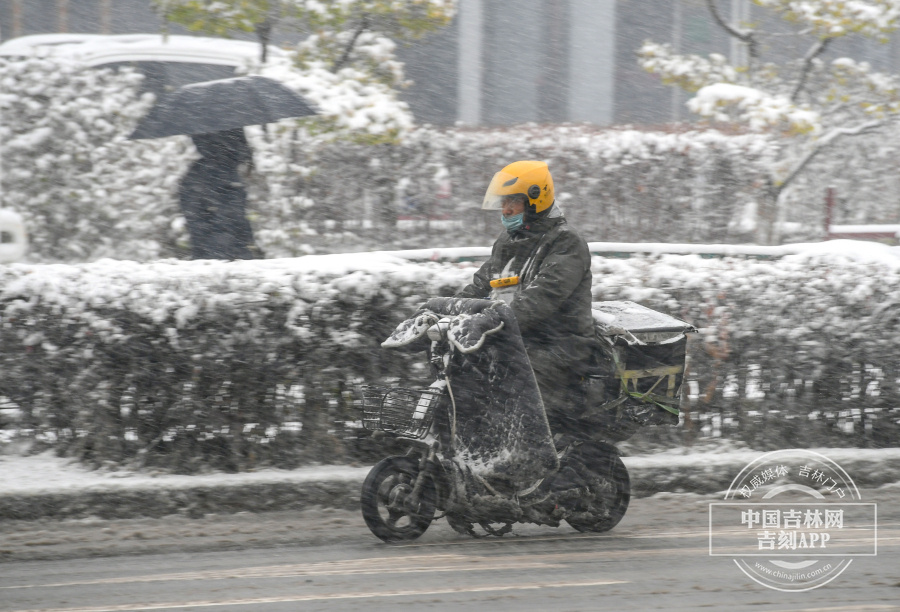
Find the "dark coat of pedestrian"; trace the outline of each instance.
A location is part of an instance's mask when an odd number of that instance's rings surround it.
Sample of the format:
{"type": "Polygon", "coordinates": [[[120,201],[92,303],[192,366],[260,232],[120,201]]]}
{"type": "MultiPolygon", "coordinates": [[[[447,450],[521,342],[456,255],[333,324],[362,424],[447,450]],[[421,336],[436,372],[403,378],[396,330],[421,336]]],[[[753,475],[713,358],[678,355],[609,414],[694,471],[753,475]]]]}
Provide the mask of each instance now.
{"type": "Polygon", "coordinates": [[[252,153],[242,127],[232,130],[190,136],[202,158],[195,161],[181,181],[178,195],[182,212],[186,220],[191,242],[191,254],[193,259],[253,259],[259,257],[259,250],[254,241],[252,229],[246,215],[247,195],[238,169],[241,164],[252,164],[252,153]]]}
{"type": "Polygon", "coordinates": [[[545,165],[538,162],[516,162],[497,174],[485,200],[485,208],[502,208],[506,229],[494,243],[491,256],[474,275],[472,282],[456,296],[498,299],[507,301],[515,314],[541,393],[552,432],[565,431],[568,418],[580,414],[584,404],[584,378],[595,366],[599,345],[594,327],[591,306],[591,257],[586,241],[571,229],[558,206],[553,201],[552,179],[545,165]],[[522,208],[507,210],[508,203],[499,205],[487,202],[494,195],[507,201],[519,197],[523,203],[522,208]],[[524,179],[521,186],[516,179],[524,179]]]}

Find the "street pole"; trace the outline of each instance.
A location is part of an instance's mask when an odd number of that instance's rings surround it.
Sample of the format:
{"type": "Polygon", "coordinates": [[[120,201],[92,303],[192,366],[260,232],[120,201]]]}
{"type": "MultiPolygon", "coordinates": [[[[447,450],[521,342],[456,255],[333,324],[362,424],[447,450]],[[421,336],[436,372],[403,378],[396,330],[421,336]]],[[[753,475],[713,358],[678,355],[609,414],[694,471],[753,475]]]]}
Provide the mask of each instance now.
{"type": "Polygon", "coordinates": [[[69,0],[57,0],[57,29],[59,33],[66,33],[68,30],[68,14],[69,0]]]}
{"type": "Polygon", "coordinates": [[[100,0],[101,24],[101,33],[106,34],[111,34],[111,0],[100,0]]]}
{"type": "Polygon", "coordinates": [[[826,240],[830,239],[831,232],[831,228],[833,221],[833,217],[835,202],[835,190],[833,187],[829,187],[826,191],[825,231],[825,236],[826,240]]]}
{"type": "MultiPolygon", "coordinates": [[[[3,161],[2,151],[4,138],[0,137],[0,209],[3,208],[3,161]]],[[[3,123],[3,109],[1,104],[0,106],[0,129],[2,129],[3,123]]],[[[13,5],[13,11],[14,17],[13,21],[15,29],[15,17],[16,3],[14,0],[13,5]]],[[[0,41],[3,41],[2,23],[0,23],[0,41]]],[[[2,93],[1,89],[0,93],[2,93]]]]}
{"type": "Polygon", "coordinates": [[[482,119],[483,33],[483,10],[482,0],[461,0],[457,19],[458,37],[458,86],[457,117],[459,121],[468,126],[478,126],[482,119]]]}
{"type": "MultiPolygon", "coordinates": [[[[681,53],[681,45],[683,33],[683,11],[682,0],[673,0],[672,31],[672,49],[675,54],[681,53]]],[[[677,123],[681,118],[681,90],[677,87],[671,87],[671,120],[677,123]]]]}
{"type": "MultiPolygon", "coordinates": [[[[738,31],[742,30],[743,24],[749,21],[749,7],[748,0],[731,0],[731,27],[738,31]]],[[[732,66],[739,67],[747,66],[748,62],[747,45],[742,41],[737,38],[732,36],[729,40],[730,60],[732,66]]]]}
{"type": "Polygon", "coordinates": [[[569,26],[568,107],[568,121],[585,122],[605,126],[613,123],[615,110],[615,44],[616,0],[570,0],[569,26]]]}
{"type": "MultiPolygon", "coordinates": [[[[10,38],[14,38],[22,35],[22,0],[12,0],[12,4],[11,8],[12,14],[12,30],[10,38]]],[[[4,40],[1,36],[0,40],[4,40]]]]}

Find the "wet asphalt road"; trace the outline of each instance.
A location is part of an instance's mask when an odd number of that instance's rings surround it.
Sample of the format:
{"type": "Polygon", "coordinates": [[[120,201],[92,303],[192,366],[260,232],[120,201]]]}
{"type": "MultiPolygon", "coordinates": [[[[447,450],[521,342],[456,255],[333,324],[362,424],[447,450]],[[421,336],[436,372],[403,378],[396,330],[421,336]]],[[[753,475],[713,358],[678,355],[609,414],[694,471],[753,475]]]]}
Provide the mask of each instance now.
{"type": "Polygon", "coordinates": [[[369,534],[357,513],[319,509],[303,513],[131,521],[76,521],[52,524],[7,524],[0,527],[0,575],[0,611],[226,610],[275,612],[301,610],[460,610],[474,608],[497,610],[900,610],[900,486],[862,492],[864,499],[878,503],[878,556],[854,558],[845,572],[825,586],[807,592],[785,593],[762,587],[744,575],[730,558],[709,556],[709,503],[720,500],[715,496],[677,494],[634,500],[623,522],[608,534],[579,534],[568,528],[517,527],[513,536],[475,540],[455,533],[440,520],[418,542],[386,546],[369,534]]]}

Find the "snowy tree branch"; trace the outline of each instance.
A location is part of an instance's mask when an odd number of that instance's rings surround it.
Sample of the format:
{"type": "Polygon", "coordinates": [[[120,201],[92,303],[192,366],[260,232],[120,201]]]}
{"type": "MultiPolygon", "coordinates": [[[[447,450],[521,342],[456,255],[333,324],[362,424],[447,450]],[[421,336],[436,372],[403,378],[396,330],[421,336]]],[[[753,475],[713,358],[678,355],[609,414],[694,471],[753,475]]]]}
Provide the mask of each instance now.
{"type": "Polygon", "coordinates": [[[739,30],[727,23],[721,15],[715,0],[707,0],[707,5],[716,23],[726,31],[731,36],[748,45],[748,53],[751,60],[758,59],[758,41],[756,40],[753,32],[749,30],[739,30]]]}
{"type": "Polygon", "coordinates": [[[341,56],[331,69],[332,73],[337,73],[347,62],[359,38],[368,28],[368,16],[363,14],[360,24],[347,44],[341,56]]]}
{"type": "Polygon", "coordinates": [[[791,170],[787,177],[775,185],[776,194],[783,191],[809,164],[816,156],[840,138],[850,136],[857,136],[872,132],[885,125],[885,120],[873,120],[851,128],[835,128],[817,140],[800,160],[791,170]]]}
{"type": "Polygon", "coordinates": [[[803,62],[803,66],[797,83],[790,97],[791,102],[796,102],[798,97],[805,87],[808,79],[809,74],[812,69],[815,58],[823,53],[832,39],[830,38],[824,38],[818,40],[810,49],[805,56],[803,62]]]}
{"type": "Polygon", "coordinates": [[[829,145],[836,139],[846,136],[855,136],[870,133],[884,126],[886,122],[883,120],[873,120],[852,128],[839,127],[834,129],[818,140],[821,147],[829,145]]]}
{"type": "MultiPolygon", "coordinates": [[[[759,42],[767,37],[784,35],[775,26],[761,31],[744,25],[720,11],[717,0],[705,0],[712,19],[731,37],[749,46],[749,64],[735,70],[720,54],[710,53],[707,58],[675,54],[666,46],[646,41],[639,52],[639,61],[645,70],[661,76],[664,83],[677,85],[696,95],[687,102],[693,112],[720,122],[737,122],[757,131],[777,134],[786,140],[770,170],[771,188],[761,193],[761,210],[775,210],[784,203],[779,201],[783,188],[808,166],[817,153],[838,138],[869,132],[900,113],[900,82],[893,76],[873,72],[868,64],[844,56],[826,64],[821,58],[832,47],[831,40],[852,35],[865,36],[884,43],[900,22],[900,0],[753,0],[756,5],[768,10],[791,24],[791,35],[804,45],[805,53],[791,58],[774,55],[763,64],[759,42]]],[[[759,217],[768,228],[759,227],[758,239],[764,242],[773,237],[772,226],[776,216],[759,213],[759,217]]]]}

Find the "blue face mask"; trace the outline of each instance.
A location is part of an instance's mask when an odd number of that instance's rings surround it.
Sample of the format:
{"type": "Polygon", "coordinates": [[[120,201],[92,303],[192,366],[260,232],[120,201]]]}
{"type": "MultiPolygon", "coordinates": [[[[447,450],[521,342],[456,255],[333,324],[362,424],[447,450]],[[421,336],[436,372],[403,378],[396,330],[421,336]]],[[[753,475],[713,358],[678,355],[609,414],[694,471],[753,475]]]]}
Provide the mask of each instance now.
{"type": "Polygon", "coordinates": [[[516,215],[511,216],[507,217],[501,215],[501,220],[504,226],[508,232],[513,232],[517,230],[522,227],[524,220],[524,212],[516,215]]]}

